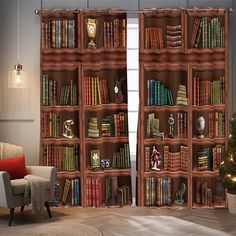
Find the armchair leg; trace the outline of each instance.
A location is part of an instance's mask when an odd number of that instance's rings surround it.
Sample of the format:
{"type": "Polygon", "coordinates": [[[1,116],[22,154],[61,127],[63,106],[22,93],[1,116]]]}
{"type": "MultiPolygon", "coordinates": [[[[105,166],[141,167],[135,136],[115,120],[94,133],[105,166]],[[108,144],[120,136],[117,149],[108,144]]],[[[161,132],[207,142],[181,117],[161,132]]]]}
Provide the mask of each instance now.
{"type": "Polygon", "coordinates": [[[10,213],[8,226],[11,226],[12,221],[14,213],[15,208],[10,208],[10,213]]]}
{"type": "Polygon", "coordinates": [[[49,202],[45,202],[45,206],[47,210],[48,216],[51,218],[52,217],[50,209],[49,202]]]}
{"type": "Polygon", "coordinates": [[[21,212],[25,211],[24,210],[24,206],[25,208],[24,204],[22,207],[21,205],[21,212]]]}

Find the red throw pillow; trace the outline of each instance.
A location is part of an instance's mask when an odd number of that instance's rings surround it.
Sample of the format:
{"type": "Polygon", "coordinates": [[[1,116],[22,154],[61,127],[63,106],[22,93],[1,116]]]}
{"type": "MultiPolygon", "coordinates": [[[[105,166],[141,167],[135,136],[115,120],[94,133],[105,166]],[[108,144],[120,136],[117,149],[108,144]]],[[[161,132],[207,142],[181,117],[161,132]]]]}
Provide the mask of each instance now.
{"type": "Polygon", "coordinates": [[[24,178],[24,176],[28,174],[28,172],[25,165],[25,157],[23,156],[17,156],[19,157],[14,157],[1,160],[0,161],[0,171],[7,171],[10,175],[11,179],[15,179],[24,178]]]}

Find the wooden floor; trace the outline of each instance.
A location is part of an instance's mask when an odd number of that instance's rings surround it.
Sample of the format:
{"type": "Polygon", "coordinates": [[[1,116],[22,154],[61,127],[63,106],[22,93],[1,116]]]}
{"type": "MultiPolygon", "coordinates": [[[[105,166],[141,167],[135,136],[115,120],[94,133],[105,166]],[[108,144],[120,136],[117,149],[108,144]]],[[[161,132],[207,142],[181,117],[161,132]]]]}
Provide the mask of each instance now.
{"type": "MultiPolygon", "coordinates": [[[[134,207],[112,208],[68,208],[60,207],[56,208],[52,208],[53,219],[48,219],[46,212],[43,221],[37,224],[44,224],[48,226],[50,222],[57,222],[61,225],[70,226],[70,224],[81,223],[96,227],[105,236],[148,236],[169,235],[173,236],[184,235],[196,235],[200,236],[209,235],[221,236],[228,235],[236,235],[236,215],[231,215],[227,209],[195,209],[191,210],[187,209],[170,209],[148,208],[134,207]]],[[[17,210],[13,220],[13,224],[11,228],[15,230],[19,233],[24,229],[35,223],[32,219],[31,211],[26,209],[26,211],[22,213],[17,210]]],[[[8,213],[5,209],[0,209],[0,235],[6,235],[9,231],[9,227],[7,227],[8,213]]]]}

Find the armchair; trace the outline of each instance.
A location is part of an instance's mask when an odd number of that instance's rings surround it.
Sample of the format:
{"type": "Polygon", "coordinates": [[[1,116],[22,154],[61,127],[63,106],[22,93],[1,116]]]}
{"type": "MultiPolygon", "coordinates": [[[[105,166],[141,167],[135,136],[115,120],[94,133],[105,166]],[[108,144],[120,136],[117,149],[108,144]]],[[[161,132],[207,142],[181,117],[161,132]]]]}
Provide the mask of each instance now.
{"type": "MultiPolygon", "coordinates": [[[[24,178],[16,179],[11,179],[10,174],[6,171],[0,171],[0,207],[5,208],[9,208],[10,210],[9,221],[8,225],[11,226],[15,208],[20,206],[23,212],[25,204],[24,201],[24,195],[26,187],[26,181],[24,178]]],[[[34,166],[27,166],[28,174],[34,175],[45,178],[49,181],[48,187],[46,188],[45,197],[46,201],[45,202],[45,206],[47,210],[49,217],[51,217],[51,213],[49,203],[51,201],[54,194],[54,189],[56,178],[56,167],[34,166]]],[[[21,155],[23,155],[23,148],[15,145],[4,143],[0,143],[0,159],[4,159],[21,155]]]]}

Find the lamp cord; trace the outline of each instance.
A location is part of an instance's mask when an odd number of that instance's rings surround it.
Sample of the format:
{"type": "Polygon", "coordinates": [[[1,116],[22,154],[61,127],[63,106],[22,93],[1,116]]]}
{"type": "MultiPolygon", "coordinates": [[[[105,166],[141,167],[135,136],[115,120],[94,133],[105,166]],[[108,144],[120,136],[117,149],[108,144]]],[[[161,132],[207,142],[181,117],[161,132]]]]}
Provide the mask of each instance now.
{"type": "Polygon", "coordinates": [[[19,0],[18,1],[18,26],[17,24],[18,30],[17,29],[18,37],[18,56],[17,61],[18,59],[18,65],[19,63],[19,56],[20,52],[19,54],[20,49],[19,51],[19,43],[20,37],[19,33],[20,35],[19,28],[19,0]]]}

